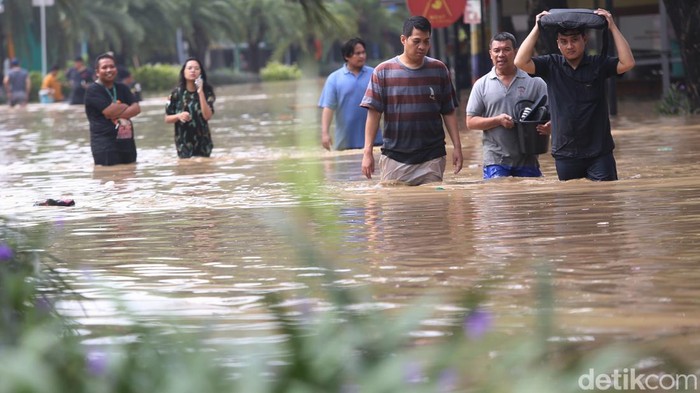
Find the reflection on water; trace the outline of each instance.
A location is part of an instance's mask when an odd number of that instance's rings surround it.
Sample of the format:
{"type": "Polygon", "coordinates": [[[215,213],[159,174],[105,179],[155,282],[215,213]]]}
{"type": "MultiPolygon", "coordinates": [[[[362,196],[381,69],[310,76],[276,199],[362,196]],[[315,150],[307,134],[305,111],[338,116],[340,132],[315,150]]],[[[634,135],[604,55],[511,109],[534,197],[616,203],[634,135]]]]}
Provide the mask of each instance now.
{"type": "Polygon", "coordinates": [[[13,215],[27,225],[53,222],[50,251],[67,261],[62,268],[73,285],[87,298],[84,311],[69,305],[63,306],[86,324],[89,339],[100,343],[102,326],[123,324],[112,297],[116,290],[135,314],[147,321],[171,315],[182,319],[184,329],[208,329],[216,342],[242,346],[256,340],[283,340],[273,332],[270,317],[261,306],[261,296],[270,291],[285,292],[291,304],[320,303],[322,284],[329,280],[338,286],[366,286],[375,293],[372,303],[357,307],[399,308],[430,292],[444,297],[435,320],[425,322],[424,336],[440,335],[440,324],[453,323],[454,309],[450,299],[486,278],[496,279],[487,305],[497,316],[499,329],[528,329],[535,307],[536,265],[548,263],[555,292],[556,322],[565,340],[612,338],[655,342],[700,365],[700,271],[697,267],[700,250],[700,177],[696,168],[700,138],[699,118],[659,118],[650,109],[623,102],[613,123],[620,182],[597,183],[582,180],[557,182],[551,157],[541,157],[545,178],[481,181],[479,133],[462,132],[466,168],[456,176],[447,168],[445,183],[424,186],[380,188],[360,175],[361,152],[324,152],[317,143],[318,126],[301,112],[314,111],[319,85],[300,91],[292,84],[221,87],[212,126],[215,146],[212,159],[177,160],[171,126],[163,123],[164,98],[147,99],[135,124],[139,157],[137,164],[107,168],[93,168],[86,121],[81,108],[55,105],[18,110],[0,109],[4,120],[0,125],[0,214],[13,215]],[[299,239],[312,239],[330,263],[319,267],[301,254],[299,239]],[[72,198],[77,202],[74,208],[35,207],[32,202],[48,198],[72,198]],[[295,225],[296,238],[284,235],[290,222],[295,225]],[[305,139],[316,142],[313,148],[297,147],[305,139]]]}

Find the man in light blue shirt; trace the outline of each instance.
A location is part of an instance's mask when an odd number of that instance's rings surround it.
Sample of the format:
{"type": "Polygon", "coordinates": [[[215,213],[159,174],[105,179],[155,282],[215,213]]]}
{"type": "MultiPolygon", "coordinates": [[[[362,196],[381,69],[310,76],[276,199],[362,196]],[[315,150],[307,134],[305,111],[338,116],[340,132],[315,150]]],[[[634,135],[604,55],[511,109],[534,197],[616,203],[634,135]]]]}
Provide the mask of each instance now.
{"type": "MultiPolygon", "coordinates": [[[[330,150],[332,145],[334,150],[359,149],[364,147],[365,128],[367,109],[359,107],[374,69],[366,65],[366,46],[363,40],[359,38],[352,38],[342,46],[341,51],[346,63],[343,66],[329,75],[324,86],[318,105],[322,110],[322,118],[321,143],[325,149],[330,150]],[[330,130],[334,112],[336,117],[334,134],[331,138],[330,130]]],[[[375,140],[375,145],[381,145],[382,141],[381,133],[379,131],[375,140]]]]}

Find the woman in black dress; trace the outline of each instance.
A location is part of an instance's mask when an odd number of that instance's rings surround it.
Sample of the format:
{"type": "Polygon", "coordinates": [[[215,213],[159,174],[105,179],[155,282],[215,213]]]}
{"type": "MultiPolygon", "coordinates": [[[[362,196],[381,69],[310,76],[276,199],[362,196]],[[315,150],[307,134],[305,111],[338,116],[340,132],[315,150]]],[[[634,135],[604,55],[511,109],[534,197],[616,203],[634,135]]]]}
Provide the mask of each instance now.
{"type": "Polygon", "coordinates": [[[205,71],[200,61],[195,58],[188,58],[181,69],[179,76],[179,84],[171,93],[166,108],[165,123],[175,124],[174,136],[177,153],[179,158],[189,158],[193,156],[210,157],[213,148],[213,144],[209,127],[208,120],[214,115],[214,103],[216,98],[212,86],[208,84],[205,71]]]}

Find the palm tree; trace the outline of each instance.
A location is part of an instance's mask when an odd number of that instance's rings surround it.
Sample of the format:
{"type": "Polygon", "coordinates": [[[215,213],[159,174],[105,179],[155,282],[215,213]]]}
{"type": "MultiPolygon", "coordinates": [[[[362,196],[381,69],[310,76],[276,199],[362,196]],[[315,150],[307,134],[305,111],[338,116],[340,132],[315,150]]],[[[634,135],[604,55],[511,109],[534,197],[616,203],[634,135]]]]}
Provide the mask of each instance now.
{"type": "Polygon", "coordinates": [[[124,56],[133,60],[134,65],[139,65],[141,56],[146,59],[176,59],[176,29],[179,14],[178,3],[171,1],[132,0],[128,12],[137,24],[143,27],[145,39],[139,41],[129,40],[125,42],[122,52],[124,56]]]}
{"type": "Polygon", "coordinates": [[[328,9],[324,0],[286,0],[287,2],[299,4],[305,17],[305,24],[310,25],[317,26],[325,32],[330,32],[334,24],[335,18],[333,14],[328,9]]]}
{"type": "Polygon", "coordinates": [[[187,41],[189,54],[198,58],[203,59],[211,43],[226,36],[232,29],[231,25],[237,11],[235,2],[224,0],[202,0],[198,1],[182,0],[177,0],[174,12],[178,17],[175,18],[176,27],[182,28],[184,41],[187,41]]]}
{"type": "Polygon", "coordinates": [[[300,6],[287,0],[229,0],[237,6],[233,24],[237,27],[232,34],[233,40],[246,43],[248,48],[248,60],[250,71],[258,72],[263,65],[261,48],[264,43],[274,43],[275,53],[273,57],[280,58],[289,46],[295,43],[302,42],[308,29],[303,21],[304,15],[300,6]]]}

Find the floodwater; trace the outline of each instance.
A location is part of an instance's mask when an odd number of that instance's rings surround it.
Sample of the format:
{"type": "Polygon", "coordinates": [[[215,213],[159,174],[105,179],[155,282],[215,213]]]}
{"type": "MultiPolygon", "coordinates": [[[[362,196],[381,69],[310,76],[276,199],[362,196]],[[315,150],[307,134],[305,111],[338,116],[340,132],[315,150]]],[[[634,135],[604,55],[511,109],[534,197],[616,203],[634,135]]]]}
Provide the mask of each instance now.
{"type": "Polygon", "coordinates": [[[128,323],[113,300],[115,293],[141,321],[177,317],[183,329],[208,329],[214,343],[236,346],[262,340],[280,340],[260,300],[266,292],[279,292],[290,305],[323,306],[325,284],[366,289],[373,294],[370,301],[355,306],[400,311],[429,293],[443,298],[433,319],[425,321],[417,337],[439,337],[445,325],[457,323],[456,297],[488,279],[486,308],[495,315],[495,328],[513,333],[529,330],[538,306],[535,290],[539,268],[547,268],[554,295],[555,328],[558,339],[581,343],[605,340],[652,343],[700,367],[700,175],[698,171],[699,117],[659,117],[648,103],[622,102],[613,125],[620,182],[557,181],[552,159],[547,155],[540,157],[545,178],[481,181],[480,133],[461,129],[466,168],[455,176],[448,166],[444,183],[413,187],[380,187],[360,175],[361,152],[326,152],[319,147],[316,104],[321,81],[225,87],[217,90],[216,114],[211,123],[216,148],[211,159],[177,160],[170,125],[163,124],[164,98],[147,98],[135,123],[139,161],[134,165],[95,169],[90,152],[87,122],[82,107],[32,105],[24,110],[0,109],[0,214],[15,217],[22,225],[49,224],[49,251],[65,261],[59,266],[72,286],[84,296],[83,309],[65,306],[85,327],[84,334],[96,343],[118,339],[101,333],[106,327],[128,323]],[[32,203],[47,198],[72,198],[75,207],[39,207],[32,203]],[[307,245],[315,245],[316,257],[310,257],[307,245]]]}

